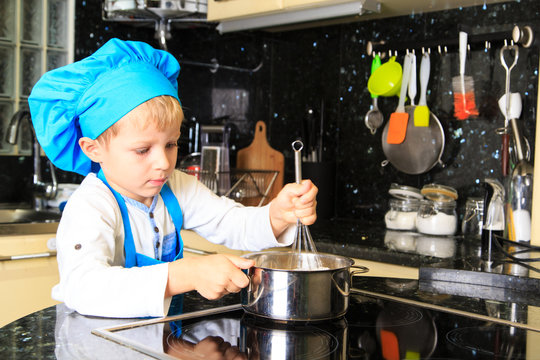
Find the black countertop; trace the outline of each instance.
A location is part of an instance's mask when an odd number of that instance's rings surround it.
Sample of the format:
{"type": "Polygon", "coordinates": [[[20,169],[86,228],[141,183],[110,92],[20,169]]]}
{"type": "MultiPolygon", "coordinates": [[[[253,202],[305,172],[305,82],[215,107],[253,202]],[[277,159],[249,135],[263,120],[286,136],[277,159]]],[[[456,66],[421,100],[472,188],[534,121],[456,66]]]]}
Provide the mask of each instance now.
{"type": "Polygon", "coordinates": [[[391,264],[414,267],[435,267],[454,268],[470,270],[479,270],[481,242],[479,238],[465,238],[461,236],[435,236],[403,231],[387,230],[381,222],[373,223],[344,219],[332,219],[330,220],[318,220],[314,225],[310,226],[310,232],[316,244],[318,251],[356,258],[391,264]]]}
{"type": "MultiPolygon", "coordinates": [[[[468,270],[479,270],[480,239],[467,239],[460,236],[448,237],[436,237],[404,232],[388,231],[379,225],[339,219],[319,221],[309,228],[319,251],[380,262],[422,268],[436,268],[468,270]]],[[[471,316],[513,323],[528,330],[539,331],[533,326],[538,326],[540,319],[532,319],[527,316],[529,306],[540,306],[539,301],[533,301],[536,295],[505,289],[473,286],[469,284],[457,284],[413,280],[366,277],[353,277],[353,294],[371,296],[392,300],[403,299],[417,306],[467,313],[471,316]]],[[[111,347],[111,351],[120,351],[123,358],[137,358],[140,354],[128,348],[115,346],[111,341],[100,338],[90,333],[93,329],[129,323],[140,319],[113,319],[82,316],[60,304],[29,315],[7,325],[0,329],[0,358],[18,359],[29,358],[54,359],[60,354],[68,358],[86,358],[94,347],[111,347]]],[[[184,312],[188,312],[239,303],[239,295],[227,296],[218,301],[209,301],[202,298],[196,293],[187,293],[184,302],[184,312]]]]}

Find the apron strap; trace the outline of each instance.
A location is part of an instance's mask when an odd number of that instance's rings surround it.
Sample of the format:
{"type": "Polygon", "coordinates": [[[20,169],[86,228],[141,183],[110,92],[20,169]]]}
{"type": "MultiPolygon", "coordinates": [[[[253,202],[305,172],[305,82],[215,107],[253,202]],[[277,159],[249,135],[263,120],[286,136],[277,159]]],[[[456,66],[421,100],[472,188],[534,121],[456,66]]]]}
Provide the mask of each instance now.
{"type": "Polygon", "coordinates": [[[183,242],[181,238],[180,231],[183,225],[183,215],[177,199],[167,183],[165,183],[160,192],[160,194],[169,213],[175,226],[177,243],[177,247],[178,253],[174,260],[179,259],[183,257],[183,242]]]}
{"type": "Polygon", "coordinates": [[[129,268],[137,266],[136,255],[136,251],[132,233],[129,218],[127,207],[125,201],[120,194],[111,187],[108,183],[104,175],[102,170],[100,169],[97,176],[112,192],[119,206],[121,213],[123,222],[124,232],[124,241],[125,263],[125,267],[129,268]]]}

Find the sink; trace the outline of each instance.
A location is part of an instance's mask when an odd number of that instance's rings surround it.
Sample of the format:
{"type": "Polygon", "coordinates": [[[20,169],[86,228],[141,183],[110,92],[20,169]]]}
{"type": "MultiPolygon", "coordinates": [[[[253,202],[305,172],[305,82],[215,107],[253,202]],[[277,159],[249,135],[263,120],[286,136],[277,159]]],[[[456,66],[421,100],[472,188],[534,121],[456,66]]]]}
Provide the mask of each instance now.
{"type": "Polygon", "coordinates": [[[58,222],[61,216],[61,213],[49,211],[38,211],[31,209],[0,209],[0,224],[11,223],[9,224],[17,223],[54,222],[58,222]]]}
{"type": "Polygon", "coordinates": [[[53,211],[38,211],[31,209],[24,209],[19,208],[15,209],[0,209],[0,235],[17,235],[38,234],[55,233],[58,226],[58,223],[61,217],[61,213],[53,211]]]}

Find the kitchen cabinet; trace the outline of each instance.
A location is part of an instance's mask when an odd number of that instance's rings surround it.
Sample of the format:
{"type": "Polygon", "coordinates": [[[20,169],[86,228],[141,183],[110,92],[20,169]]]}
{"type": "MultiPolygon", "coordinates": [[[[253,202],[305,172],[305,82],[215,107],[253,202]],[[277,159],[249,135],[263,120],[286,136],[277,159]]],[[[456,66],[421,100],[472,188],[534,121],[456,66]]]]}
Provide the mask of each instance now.
{"type": "MultiPolygon", "coordinates": [[[[261,0],[257,1],[245,0],[208,0],[208,7],[207,20],[212,21],[234,20],[232,19],[255,17],[280,13],[294,12],[294,11],[353,2],[353,0],[261,0]]],[[[362,15],[362,20],[407,15],[412,13],[429,12],[469,6],[484,5],[494,3],[508,1],[506,0],[443,0],[439,1],[423,0],[411,0],[407,1],[399,0],[378,0],[381,6],[380,12],[362,15]]],[[[374,4],[374,0],[365,1],[374,4]]]]}
{"type": "Polygon", "coordinates": [[[223,20],[256,16],[287,12],[319,7],[349,3],[354,2],[353,0],[267,0],[261,1],[239,0],[209,0],[208,5],[208,21],[223,20]]]}
{"type": "Polygon", "coordinates": [[[233,18],[253,15],[275,11],[282,9],[283,5],[283,0],[266,0],[262,1],[242,0],[229,0],[225,1],[219,0],[208,0],[208,9],[207,18],[209,21],[213,21],[233,18]]]}
{"type": "MultiPolygon", "coordinates": [[[[59,282],[58,268],[56,256],[19,260],[6,260],[0,261],[0,288],[2,292],[0,299],[0,327],[30,313],[59,303],[51,298],[51,288],[59,282]]],[[[0,236],[0,255],[7,256],[44,253],[50,251],[47,247],[47,241],[55,236],[53,234],[42,234],[38,235],[0,236]]]]}

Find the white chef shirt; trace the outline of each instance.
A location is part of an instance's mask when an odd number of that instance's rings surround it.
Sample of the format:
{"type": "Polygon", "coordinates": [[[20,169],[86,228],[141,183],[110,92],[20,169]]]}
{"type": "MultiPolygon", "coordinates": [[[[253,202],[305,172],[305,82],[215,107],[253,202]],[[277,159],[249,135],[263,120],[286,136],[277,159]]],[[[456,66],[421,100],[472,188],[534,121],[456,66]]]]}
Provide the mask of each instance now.
{"type": "MultiPolygon", "coordinates": [[[[163,300],[168,276],[168,267],[167,263],[143,267],[124,268],[124,232],[121,212],[114,196],[104,183],[91,173],[84,180],[70,198],[64,210],[57,232],[57,257],[61,282],[52,289],[52,297],[82,314],[111,317],[166,316],[171,299],[163,300]]],[[[278,238],[274,237],[269,218],[269,205],[262,207],[245,207],[229,198],[219,197],[190,175],[175,170],[167,182],[177,198],[183,214],[183,228],[193,230],[211,242],[235,249],[255,251],[270,247],[291,245],[295,227],[291,227],[278,238]]],[[[163,237],[174,233],[174,226],[162,199],[160,195],[150,208],[133,201],[126,201],[136,252],[156,258],[156,241],[162,243],[163,237]]],[[[157,248],[158,259],[162,250],[157,248]]]]}

